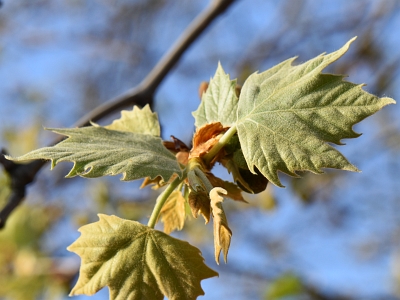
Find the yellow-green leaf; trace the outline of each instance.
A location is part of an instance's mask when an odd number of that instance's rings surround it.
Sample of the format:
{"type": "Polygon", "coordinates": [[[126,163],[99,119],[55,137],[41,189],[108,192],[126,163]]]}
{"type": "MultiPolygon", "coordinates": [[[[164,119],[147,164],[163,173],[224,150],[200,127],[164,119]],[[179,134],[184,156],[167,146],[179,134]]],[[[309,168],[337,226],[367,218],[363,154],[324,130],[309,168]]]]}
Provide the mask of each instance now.
{"type": "Polygon", "coordinates": [[[127,111],[125,110],[121,112],[121,118],[113,121],[112,124],[104,127],[111,130],[116,130],[129,132],[136,133],[147,134],[155,136],[160,136],[160,127],[158,119],[157,114],[152,112],[148,104],[141,109],[135,105],[132,111],[127,111]]]}
{"type": "Polygon", "coordinates": [[[323,173],[322,168],[333,168],[354,171],[359,171],[343,155],[327,143],[342,144],[341,140],[345,138],[354,138],[360,135],[352,130],[352,126],[376,112],[386,105],[396,103],[392,98],[379,98],[362,90],[362,85],[357,85],[343,80],[344,76],[327,74],[321,74],[322,70],[342,56],[348,49],[354,38],[337,51],[329,54],[323,54],[298,66],[291,66],[294,58],[287,60],[272,68],[260,74],[256,73],[250,76],[245,83],[240,94],[238,109],[237,130],[242,150],[250,171],[255,174],[255,167],[270,181],[278,186],[282,186],[278,176],[278,170],[292,176],[297,176],[296,171],[307,170],[316,173],[323,173]]]}
{"type": "Polygon", "coordinates": [[[181,192],[175,189],[168,198],[161,211],[161,220],[164,224],[164,232],[168,234],[175,230],[180,230],[183,228],[186,215],[185,206],[186,201],[181,192]]]}
{"type": "Polygon", "coordinates": [[[172,300],[180,300],[195,299],[200,295],[204,294],[200,284],[201,280],[219,275],[216,272],[206,266],[199,250],[188,243],[174,238],[166,234],[134,221],[125,220],[117,217],[99,214],[100,221],[80,227],[81,236],[67,249],[78,254],[82,261],[78,280],[70,295],[86,294],[91,296],[104,287],[109,286],[111,300],[136,300],[149,299],[154,300],[161,299],[165,296],[172,300]]]}

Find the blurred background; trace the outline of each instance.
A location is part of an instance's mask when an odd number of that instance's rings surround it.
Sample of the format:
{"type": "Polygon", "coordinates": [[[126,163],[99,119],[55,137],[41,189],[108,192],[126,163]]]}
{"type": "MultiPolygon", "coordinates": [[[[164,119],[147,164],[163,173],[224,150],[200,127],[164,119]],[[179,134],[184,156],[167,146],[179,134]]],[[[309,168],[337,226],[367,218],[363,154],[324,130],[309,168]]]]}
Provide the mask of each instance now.
{"type": "MultiPolygon", "coordinates": [[[[206,294],[203,299],[400,299],[400,130],[399,105],[391,105],[356,126],[355,130],[363,134],[359,139],[343,141],[348,145],[337,147],[362,173],[329,170],[323,175],[304,174],[302,180],[282,176],[285,189],[269,185],[266,191],[257,195],[244,195],[250,204],[225,201],[224,205],[233,234],[228,264],[215,265],[213,254],[212,225],[189,216],[183,231],[172,234],[201,249],[207,264],[221,275],[201,282],[206,294]]],[[[209,3],[204,0],[88,0],[32,0],[3,0],[0,12],[0,146],[16,156],[45,145],[56,137],[42,127],[68,127],[93,108],[139,83],[189,24],[209,3]]],[[[198,89],[200,82],[209,80],[220,61],[226,71],[241,84],[252,72],[265,70],[287,58],[298,56],[297,63],[303,62],[323,52],[335,51],[351,38],[357,36],[348,53],[325,71],[346,74],[351,82],[368,84],[363,88],[370,93],[400,100],[400,2],[395,0],[320,1],[312,0],[237,0],[225,14],[218,18],[186,53],[158,90],[153,109],[158,112],[165,140],[173,135],[189,144],[194,130],[192,113],[199,104],[198,89]]],[[[25,201],[13,214],[0,234],[0,299],[65,299],[78,277],[79,257],[65,249],[79,236],[77,229],[84,224],[97,221],[100,212],[146,223],[158,193],[150,188],[139,190],[140,182],[120,182],[118,176],[91,180],[82,178],[64,179],[70,166],[67,162],[50,171],[47,164],[30,187],[25,201]]],[[[8,193],[8,178],[0,171],[0,207],[4,206],[8,193]]],[[[79,296],[74,299],[108,299],[108,290],[104,289],[93,297],[79,296]]],[[[219,166],[215,168],[219,176],[230,178],[219,166]]],[[[105,124],[119,117],[119,113],[101,122],[105,124]]]]}

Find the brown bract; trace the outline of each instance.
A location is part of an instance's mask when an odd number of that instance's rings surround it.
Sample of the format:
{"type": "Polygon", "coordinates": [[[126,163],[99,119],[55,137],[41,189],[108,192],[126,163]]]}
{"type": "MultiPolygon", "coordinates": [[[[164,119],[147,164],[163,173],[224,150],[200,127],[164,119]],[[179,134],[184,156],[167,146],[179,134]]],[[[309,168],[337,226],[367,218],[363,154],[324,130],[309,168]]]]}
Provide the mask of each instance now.
{"type": "Polygon", "coordinates": [[[175,155],[178,162],[183,165],[187,165],[189,156],[189,152],[187,151],[180,151],[175,154],[177,155],[175,155]]]}
{"type": "Polygon", "coordinates": [[[172,141],[163,141],[163,145],[169,150],[174,153],[179,163],[185,165],[187,164],[189,155],[189,150],[190,150],[188,146],[180,140],[172,135],[171,136],[172,141]]]}
{"type": "Polygon", "coordinates": [[[201,82],[198,90],[199,98],[202,99],[203,94],[207,91],[209,84],[209,82],[204,82],[206,81],[202,82],[201,82]]]}
{"type": "MultiPolygon", "coordinates": [[[[226,132],[230,128],[226,127],[223,127],[221,123],[217,122],[215,123],[207,124],[197,129],[194,135],[193,140],[193,147],[189,155],[189,159],[196,157],[201,157],[208,153],[213,146],[218,142],[222,134],[226,132]]],[[[219,155],[216,155],[211,165],[219,159],[219,155]]]]}
{"type": "Polygon", "coordinates": [[[148,178],[150,177],[145,177],[143,181],[141,186],[140,187],[141,189],[147,186],[152,185],[152,189],[157,189],[165,185],[166,183],[162,180],[161,176],[157,176],[156,178],[152,179],[148,178]]]}

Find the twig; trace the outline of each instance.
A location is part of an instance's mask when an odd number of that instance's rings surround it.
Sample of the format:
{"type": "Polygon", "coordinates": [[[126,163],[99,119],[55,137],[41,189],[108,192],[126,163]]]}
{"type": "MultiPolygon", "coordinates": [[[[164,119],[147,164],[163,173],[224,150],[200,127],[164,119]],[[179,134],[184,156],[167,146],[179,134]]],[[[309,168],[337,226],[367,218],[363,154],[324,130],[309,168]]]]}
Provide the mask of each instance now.
{"type": "MultiPolygon", "coordinates": [[[[148,104],[152,105],[155,92],[162,81],[189,47],[200,35],[216,17],[223,13],[235,0],[212,0],[207,8],[190,24],[177,41],[139,85],[123,94],[112,99],[101,105],[85,115],[74,124],[75,128],[89,125],[91,121],[95,122],[124,107],[134,104],[140,106],[148,104]]],[[[32,161],[31,163],[22,165],[6,160],[4,156],[6,150],[2,150],[0,157],[0,163],[11,178],[11,192],[6,205],[0,213],[0,229],[3,228],[7,219],[14,209],[23,201],[26,191],[26,186],[34,180],[37,173],[46,163],[45,161],[32,161]]],[[[61,141],[62,136],[51,143],[53,145],[61,141]]]]}
{"type": "Polygon", "coordinates": [[[3,228],[7,219],[12,212],[23,200],[25,196],[26,192],[26,186],[33,181],[37,173],[46,162],[37,160],[25,165],[15,163],[6,159],[4,155],[8,154],[6,150],[2,149],[0,155],[0,163],[4,168],[7,174],[10,176],[11,180],[10,184],[11,188],[11,192],[8,198],[8,202],[0,213],[0,229],[3,228]]]}
{"type": "Polygon", "coordinates": [[[91,121],[95,122],[111,113],[129,105],[136,104],[142,106],[146,104],[152,104],[154,95],[156,90],[162,81],[180,58],[189,47],[199,36],[217,16],[224,12],[235,0],[213,0],[210,4],[186,29],[180,37],[171,48],[138,86],[96,108],[81,118],[75,125],[78,127],[89,125],[91,121]]]}

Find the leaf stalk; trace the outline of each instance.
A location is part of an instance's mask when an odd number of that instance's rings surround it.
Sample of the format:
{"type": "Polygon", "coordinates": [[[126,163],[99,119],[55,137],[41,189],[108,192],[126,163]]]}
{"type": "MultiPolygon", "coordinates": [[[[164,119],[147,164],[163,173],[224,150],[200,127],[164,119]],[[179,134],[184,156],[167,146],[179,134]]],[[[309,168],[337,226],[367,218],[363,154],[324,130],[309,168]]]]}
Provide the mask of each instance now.
{"type": "Polygon", "coordinates": [[[212,147],[208,153],[204,155],[203,160],[207,166],[208,165],[209,165],[212,160],[217,154],[229,141],[237,131],[237,128],[235,123],[233,126],[229,128],[229,130],[225,132],[216,144],[212,147]]]}
{"type": "Polygon", "coordinates": [[[153,230],[155,226],[159,218],[159,217],[161,210],[168,198],[175,189],[183,182],[187,175],[185,171],[181,179],[178,177],[173,180],[171,184],[169,184],[165,190],[159,195],[157,199],[148,223],[148,227],[153,228],[153,230]]]}

